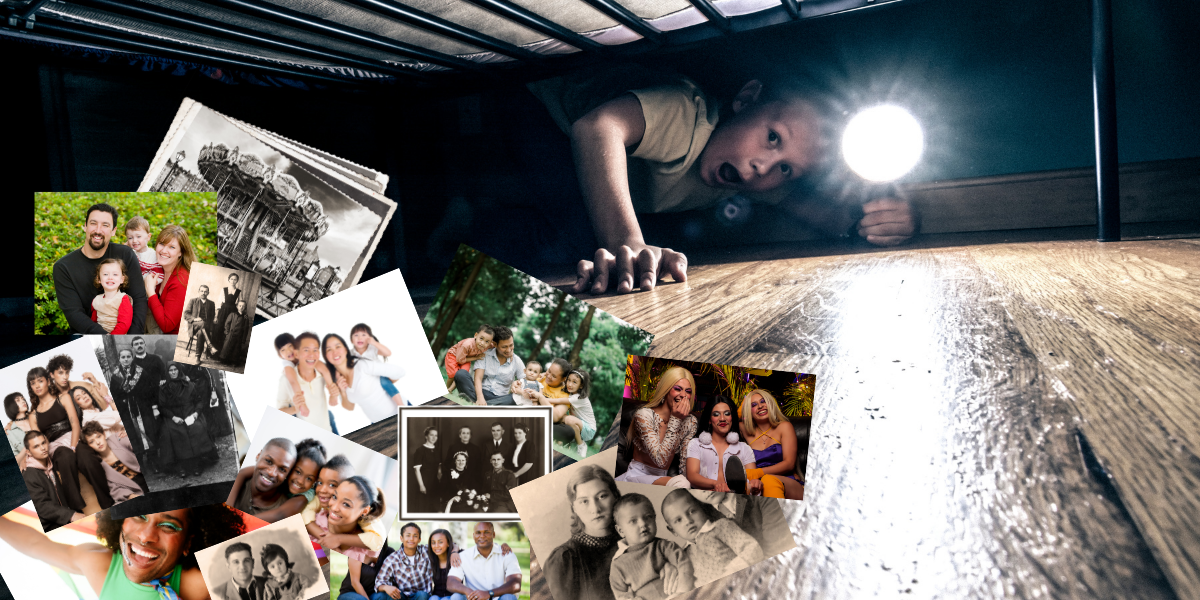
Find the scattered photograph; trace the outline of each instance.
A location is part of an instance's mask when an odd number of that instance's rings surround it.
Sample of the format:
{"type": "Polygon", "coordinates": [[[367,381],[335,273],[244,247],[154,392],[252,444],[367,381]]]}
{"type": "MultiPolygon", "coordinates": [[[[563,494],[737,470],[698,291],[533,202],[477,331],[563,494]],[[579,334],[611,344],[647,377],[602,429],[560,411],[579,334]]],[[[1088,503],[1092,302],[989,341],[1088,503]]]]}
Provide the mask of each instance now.
{"type": "Polygon", "coordinates": [[[781,500],[667,486],[658,486],[618,481],[612,476],[617,456],[613,448],[514,489],[513,496],[533,549],[554,598],[638,598],[657,600],[683,593],[740,570],[796,546],[781,500]]]}
{"type": "Polygon", "coordinates": [[[94,339],[93,356],[101,365],[110,382],[113,401],[127,428],[129,441],[151,491],[157,494],[181,489],[182,493],[145,498],[139,506],[163,509],[217,502],[224,498],[223,494],[212,496],[214,489],[228,486],[236,474],[239,423],[235,423],[235,409],[226,385],[224,372],[173,361],[177,336],[110,336],[94,339]],[[186,505],[172,504],[177,498],[186,498],[186,505]]]}
{"type": "Polygon", "coordinates": [[[229,374],[230,387],[241,404],[250,431],[256,430],[258,417],[266,405],[299,417],[303,421],[343,435],[395,416],[398,406],[425,403],[446,393],[401,273],[397,269],[321,301],[253,327],[244,374],[229,374]]]}
{"type": "Polygon", "coordinates": [[[616,473],[617,480],[660,485],[682,485],[700,489],[800,500],[803,496],[816,377],[808,374],[629,355],[626,365],[626,391],[620,419],[616,473]]]}
{"type": "Polygon", "coordinates": [[[145,513],[122,519],[105,510],[45,534],[39,528],[39,520],[29,503],[0,517],[0,574],[13,598],[141,598],[150,590],[152,598],[177,598],[181,600],[199,600],[209,597],[197,561],[198,552],[264,526],[265,522],[219,503],[156,513],[145,513]],[[82,554],[89,560],[80,560],[82,554]]]}
{"type": "Polygon", "coordinates": [[[425,591],[431,598],[448,599],[457,594],[471,598],[474,592],[485,598],[490,590],[496,600],[522,600],[530,598],[530,569],[531,555],[523,527],[520,522],[419,521],[400,524],[374,564],[347,559],[344,564],[336,559],[331,562],[331,587],[345,600],[371,598],[377,593],[408,598],[425,591]]]}
{"type": "Polygon", "coordinates": [[[3,421],[10,446],[44,530],[50,531],[131,498],[146,494],[150,488],[130,442],[135,431],[115,408],[106,373],[92,348],[92,338],[77,338],[65,344],[0,370],[0,390],[4,390],[5,413],[3,421]]]}
{"type": "Polygon", "coordinates": [[[243,372],[253,323],[261,275],[207,264],[195,264],[192,269],[185,297],[183,317],[174,357],[177,362],[237,373],[243,372]]]}
{"type": "Polygon", "coordinates": [[[400,511],[402,519],[436,519],[455,514],[455,518],[468,518],[472,515],[503,519],[518,519],[510,490],[549,472],[551,468],[550,438],[551,412],[550,407],[536,406],[518,408],[459,406],[409,407],[400,409],[400,465],[405,475],[401,483],[402,506],[400,511]]]}
{"type": "Polygon", "coordinates": [[[323,550],[322,556],[334,551],[364,562],[372,562],[382,548],[397,514],[400,487],[397,461],[274,409],[264,408],[257,430],[227,500],[229,505],[269,522],[278,522],[297,515],[312,542],[323,550]]]}
{"type": "Polygon", "coordinates": [[[330,591],[299,514],[264,526],[219,544],[197,551],[196,560],[212,598],[220,600],[243,600],[247,598],[263,600],[307,600],[330,591]]]}
{"type": "Polygon", "coordinates": [[[397,205],[371,186],[358,183],[363,178],[359,170],[329,161],[261,130],[229,118],[197,102],[186,98],[138,190],[147,191],[210,191],[218,194],[218,265],[262,275],[256,312],[271,319],[356,285],[397,205]]]}
{"type": "Polygon", "coordinates": [[[35,333],[58,335],[83,334],[175,334],[179,329],[184,293],[194,262],[216,262],[217,240],[217,195],[210,190],[169,193],[87,192],[42,192],[34,194],[35,264],[35,333]]]}
{"type": "Polygon", "coordinates": [[[442,368],[450,399],[462,404],[501,406],[550,406],[553,410],[555,451],[577,460],[598,451],[621,407],[625,356],[645,354],[653,338],[652,334],[628,324],[545,283],[462,244],[423,323],[434,354],[442,368]]]}

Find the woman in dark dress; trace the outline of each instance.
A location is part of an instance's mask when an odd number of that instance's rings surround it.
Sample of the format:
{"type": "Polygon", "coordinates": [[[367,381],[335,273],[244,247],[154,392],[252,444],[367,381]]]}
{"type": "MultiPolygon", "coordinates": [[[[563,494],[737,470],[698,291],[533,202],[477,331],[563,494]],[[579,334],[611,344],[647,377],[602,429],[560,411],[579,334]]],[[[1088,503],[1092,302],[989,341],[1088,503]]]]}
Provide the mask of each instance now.
{"type": "Polygon", "coordinates": [[[207,422],[203,414],[207,401],[197,402],[194,396],[195,384],[184,380],[178,364],[171,363],[168,368],[168,379],[160,389],[158,406],[162,416],[162,423],[159,435],[159,445],[163,465],[173,465],[179,467],[181,476],[186,476],[189,470],[194,475],[199,475],[203,469],[203,465],[211,463],[216,450],[207,430],[207,422]]]}
{"type": "Polygon", "coordinates": [[[231,311],[222,322],[224,334],[222,346],[218,358],[222,362],[235,365],[243,361],[242,348],[250,331],[251,321],[245,313],[246,307],[246,301],[238,301],[236,312],[231,311]]]}
{"type": "Polygon", "coordinates": [[[241,300],[241,290],[237,287],[239,276],[235,273],[231,273],[228,277],[228,285],[222,289],[222,301],[221,306],[216,316],[216,327],[214,327],[212,343],[218,347],[223,347],[224,341],[226,337],[225,328],[225,323],[230,313],[238,312],[242,312],[242,308],[237,308],[239,300],[241,300]]]}
{"type": "Polygon", "coordinates": [[[439,481],[440,475],[440,451],[437,446],[438,432],[434,427],[427,427],[424,431],[425,443],[417,448],[414,454],[410,468],[409,481],[409,489],[414,491],[410,497],[414,499],[412,511],[417,512],[438,512],[438,499],[441,498],[439,481]]]}
{"type": "Polygon", "coordinates": [[[513,471],[518,479],[518,485],[524,484],[542,474],[536,467],[536,453],[532,444],[529,440],[529,426],[525,424],[519,424],[513,429],[513,434],[516,444],[513,450],[513,456],[506,458],[506,467],[513,471]]]}
{"type": "Polygon", "coordinates": [[[615,600],[610,581],[610,567],[620,539],[616,532],[612,508],[621,495],[611,474],[597,465],[581,465],[568,482],[567,493],[571,508],[571,538],[553,551],[543,564],[552,597],[584,600],[615,600]]]}

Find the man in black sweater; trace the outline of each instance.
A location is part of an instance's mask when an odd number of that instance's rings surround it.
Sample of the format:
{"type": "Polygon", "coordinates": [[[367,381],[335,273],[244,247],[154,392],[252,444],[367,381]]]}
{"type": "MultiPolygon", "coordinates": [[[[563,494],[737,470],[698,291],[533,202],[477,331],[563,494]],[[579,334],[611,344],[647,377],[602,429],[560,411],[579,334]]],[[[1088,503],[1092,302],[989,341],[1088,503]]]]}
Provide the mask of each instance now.
{"type": "Polygon", "coordinates": [[[86,240],[81,248],[62,257],[54,264],[53,271],[57,301],[69,324],[76,333],[87,334],[107,334],[102,326],[91,320],[91,309],[94,298],[101,292],[94,284],[97,265],[103,260],[109,258],[120,258],[125,264],[128,281],[126,292],[130,297],[133,307],[133,319],[128,334],[144,334],[144,325],[148,309],[147,297],[141,273],[140,262],[133,250],[126,246],[110,242],[117,220],[117,210],[109,204],[94,204],[88,209],[84,229],[86,240]]]}

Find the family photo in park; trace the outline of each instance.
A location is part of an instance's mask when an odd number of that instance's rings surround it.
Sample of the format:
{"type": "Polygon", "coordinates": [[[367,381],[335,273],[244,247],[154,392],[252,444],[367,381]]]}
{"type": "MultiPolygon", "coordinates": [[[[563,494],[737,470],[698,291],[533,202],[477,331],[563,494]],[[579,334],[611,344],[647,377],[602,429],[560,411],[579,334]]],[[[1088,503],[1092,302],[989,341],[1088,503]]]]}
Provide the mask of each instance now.
{"type": "Polygon", "coordinates": [[[35,334],[178,334],[191,269],[195,263],[216,263],[216,194],[195,192],[161,193],[46,193],[35,193],[35,334]]]}
{"type": "Polygon", "coordinates": [[[554,450],[575,460],[599,451],[620,409],[624,378],[623,367],[626,355],[645,353],[653,336],[522,272],[462,244],[423,322],[430,345],[442,368],[449,399],[462,404],[498,406],[547,406],[553,409],[554,450]]]}

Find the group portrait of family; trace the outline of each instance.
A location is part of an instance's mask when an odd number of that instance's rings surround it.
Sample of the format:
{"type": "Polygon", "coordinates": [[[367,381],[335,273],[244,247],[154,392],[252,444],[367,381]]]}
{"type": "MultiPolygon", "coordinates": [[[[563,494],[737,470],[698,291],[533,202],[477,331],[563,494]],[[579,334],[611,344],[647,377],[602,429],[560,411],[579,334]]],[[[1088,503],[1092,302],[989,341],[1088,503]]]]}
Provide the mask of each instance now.
{"type": "Polygon", "coordinates": [[[183,317],[174,357],[176,361],[238,373],[243,371],[253,325],[261,275],[205,264],[195,264],[186,289],[183,317]]]}
{"type": "Polygon", "coordinates": [[[650,346],[651,335],[463,244],[457,254],[423,323],[433,350],[443,367],[448,397],[462,404],[497,406],[547,406],[553,409],[554,450],[577,460],[598,451],[620,409],[624,380],[623,363],[627,354],[641,354],[650,346]]]}
{"type": "Polygon", "coordinates": [[[129,206],[123,210],[108,202],[95,202],[86,194],[37,194],[34,202],[52,218],[58,215],[64,224],[81,224],[82,236],[74,227],[46,221],[37,223],[37,230],[62,228],[61,235],[53,235],[35,254],[36,315],[36,333],[65,334],[178,334],[183,317],[185,294],[193,267],[201,261],[215,262],[215,214],[203,215],[202,205],[194,208],[199,214],[187,214],[189,226],[201,229],[197,238],[184,227],[162,219],[161,213],[187,212],[205,201],[188,195],[142,194],[96,194],[109,197],[113,203],[129,206]]]}

